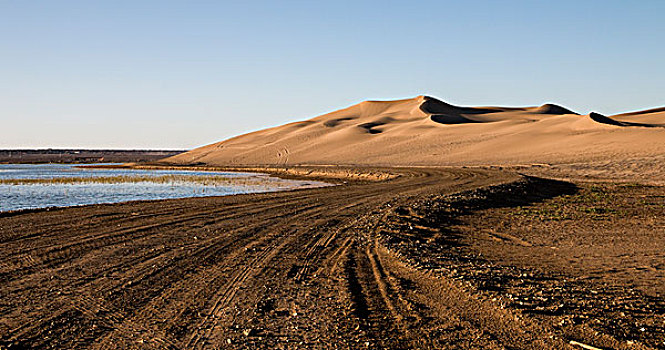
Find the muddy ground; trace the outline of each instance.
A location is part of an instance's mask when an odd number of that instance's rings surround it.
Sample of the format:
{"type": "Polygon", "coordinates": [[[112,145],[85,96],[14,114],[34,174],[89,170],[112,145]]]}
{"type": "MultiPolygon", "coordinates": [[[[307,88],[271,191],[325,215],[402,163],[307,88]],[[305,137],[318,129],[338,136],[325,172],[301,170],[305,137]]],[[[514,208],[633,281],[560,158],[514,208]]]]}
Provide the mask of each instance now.
{"type": "Polygon", "coordinates": [[[625,349],[665,348],[665,275],[665,188],[632,184],[578,184],[521,176],[508,172],[474,169],[401,169],[399,178],[380,182],[343,181],[335,187],[266,194],[140,202],[0,214],[0,348],[19,349],[23,348],[268,349],[414,349],[582,349],[581,345],[625,349]]]}

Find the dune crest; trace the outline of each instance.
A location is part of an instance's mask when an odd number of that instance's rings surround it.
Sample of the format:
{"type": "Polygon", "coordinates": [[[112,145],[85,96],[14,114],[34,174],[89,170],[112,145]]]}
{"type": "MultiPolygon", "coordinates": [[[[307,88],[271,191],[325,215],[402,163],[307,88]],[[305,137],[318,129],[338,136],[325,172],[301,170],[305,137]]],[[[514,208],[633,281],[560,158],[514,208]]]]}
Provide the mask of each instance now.
{"type": "Polygon", "coordinates": [[[564,107],[554,104],[548,103],[538,107],[534,108],[531,110],[533,113],[544,114],[556,115],[569,114],[578,114],[564,107]]]}
{"type": "Polygon", "coordinates": [[[367,101],[304,121],[292,123],[242,135],[169,158],[164,162],[179,164],[242,165],[318,164],[417,165],[427,166],[446,165],[517,164],[544,163],[551,164],[659,156],[665,153],[665,108],[609,116],[593,113],[582,115],[561,106],[549,103],[534,107],[469,107],[457,106],[422,94],[414,98],[390,101],[367,101]]]}

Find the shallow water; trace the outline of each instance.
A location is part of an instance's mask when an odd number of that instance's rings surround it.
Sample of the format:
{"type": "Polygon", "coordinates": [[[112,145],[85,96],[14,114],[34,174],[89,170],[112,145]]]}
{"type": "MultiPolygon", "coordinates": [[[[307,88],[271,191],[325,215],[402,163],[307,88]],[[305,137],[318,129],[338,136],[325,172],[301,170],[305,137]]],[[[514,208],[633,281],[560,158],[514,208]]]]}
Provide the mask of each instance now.
{"type": "Polygon", "coordinates": [[[213,172],[182,170],[91,169],[85,169],[73,165],[53,164],[28,165],[22,164],[0,164],[0,181],[9,182],[20,179],[38,179],[41,183],[29,184],[0,184],[0,211],[50,207],[60,207],[91,204],[124,202],[128,201],[228,195],[246,193],[269,192],[299,188],[316,187],[329,185],[321,182],[311,181],[285,180],[255,173],[213,172]],[[141,178],[138,182],[125,182],[122,178],[141,178]],[[66,180],[72,183],[49,183],[52,179],[66,180]],[[108,178],[119,179],[119,182],[108,182],[108,178]],[[211,178],[220,177],[220,181],[210,181],[211,178]],[[174,178],[165,182],[164,178],[174,178]],[[198,178],[207,180],[197,182],[198,178]],[[96,178],[103,182],[96,183],[96,178]]]}

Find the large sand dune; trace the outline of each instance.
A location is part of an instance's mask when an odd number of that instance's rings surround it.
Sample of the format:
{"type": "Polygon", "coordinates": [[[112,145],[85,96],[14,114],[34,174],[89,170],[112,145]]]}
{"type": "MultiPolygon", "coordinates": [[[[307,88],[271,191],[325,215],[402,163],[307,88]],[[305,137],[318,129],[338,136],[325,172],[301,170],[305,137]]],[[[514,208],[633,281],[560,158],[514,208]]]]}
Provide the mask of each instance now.
{"type": "MultiPolygon", "coordinates": [[[[315,164],[354,164],[420,166],[445,165],[505,165],[597,163],[606,165],[608,161],[625,162],[660,159],[665,153],[665,108],[611,116],[595,113],[580,115],[561,106],[547,104],[537,107],[512,108],[504,107],[458,107],[424,95],[416,98],[392,101],[368,101],[305,121],[292,123],[239,136],[169,158],[167,162],[183,164],[203,163],[212,165],[315,164]]],[[[663,162],[652,162],[648,170],[663,173],[663,162]]]]}

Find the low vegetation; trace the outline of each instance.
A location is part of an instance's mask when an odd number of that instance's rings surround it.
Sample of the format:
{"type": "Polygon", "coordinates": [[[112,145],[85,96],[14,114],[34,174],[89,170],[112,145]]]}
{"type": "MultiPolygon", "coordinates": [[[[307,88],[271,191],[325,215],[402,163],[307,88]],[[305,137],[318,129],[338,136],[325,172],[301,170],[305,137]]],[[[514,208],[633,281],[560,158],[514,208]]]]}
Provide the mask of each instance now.
{"type": "Polygon", "coordinates": [[[521,206],[508,214],[518,217],[530,217],[537,218],[541,220],[551,220],[555,221],[564,220],[590,219],[595,220],[607,219],[611,217],[624,216],[626,214],[617,203],[620,198],[620,192],[616,190],[621,187],[614,185],[597,184],[581,187],[577,193],[560,196],[540,204],[531,206],[521,206]]]}
{"type": "Polygon", "coordinates": [[[171,174],[167,175],[148,176],[144,175],[127,175],[92,177],[67,177],[45,178],[19,179],[0,179],[0,185],[42,185],[69,184],[73,185],[78,184],[107,184],[130,183],[143,183],[147,182],[152,183],[170,184],[183,183],[193,183],[208,186],[242,185],[253,186],[267,185],[274,182],[267,178],[255,177],[229,177],[209,175],[176,175],[171,174]]]}

